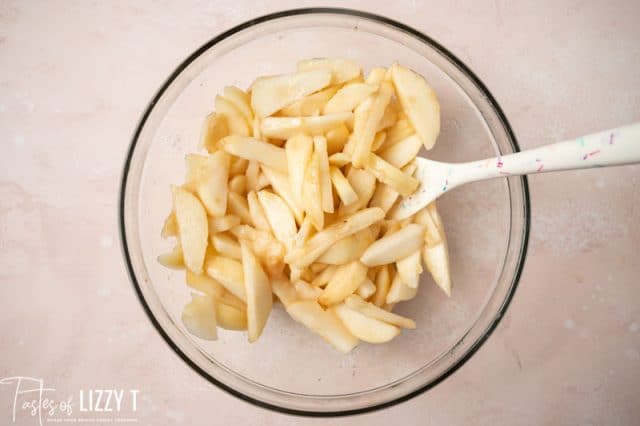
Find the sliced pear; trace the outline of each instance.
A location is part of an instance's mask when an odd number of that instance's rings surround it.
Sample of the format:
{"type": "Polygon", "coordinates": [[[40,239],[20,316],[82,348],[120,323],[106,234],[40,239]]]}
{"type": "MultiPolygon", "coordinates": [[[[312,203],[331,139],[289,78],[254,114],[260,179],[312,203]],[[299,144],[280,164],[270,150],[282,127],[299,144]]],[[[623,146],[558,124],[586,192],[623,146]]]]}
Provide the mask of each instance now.
{"type": "Polygon", "coordinates": [[[358,287],[357,291],[356,291],[359,296],[364,299],[368,299],[370,297],[375,293],[376,289],[376,287],[374,283],[368,278],[366,278],[364,282],[358,287]]]}
{"type": "Polygon", "coordinates": [[[245,119],[248,124],[252,125],[254,118],[253,112],[251,108],[250,101],[250,96],[245,92],[237,87],[233,86],[228,86],[224,88],[224,97],[228,99],[240,112],[245,119]]]}
{"type": "Polygon", "coordinates": [[[355,261],[338,267],[328,283],[318,301],[326,306],[333,305],[342,302],[345,298],[351,294],[363,283],[366,278],[367,270],[366,266],[358,261],[355,261]]]}
{"type": "Polygon", "coordinates": [[[359,259],[364,252],[373,241],[373,238],[369,229],[367,228],[357,233],[342,239],[338,241],[334,244],[317,259],[317,262],[332,265],[342,265],[353,261],[359,259]]]}
{"type": "Polygon", "coordinates": [[[175,210],[172,210],[165,220],[161,233],[161,238],[167,238],[173,236],[178,236],[178,227],[177,220],[175,214],[175,210]]]}
{"type": "Polygon", "coordinates": [[[412,299],[417,293],[417,288],[410,287],[402,281],[399,274],[396,274],[393,279],[390,287],[388,292],[386,296],[386,304],[394,304],[401,301],[406,301],[412,299]]]}
{"type": "Polygon", "coordinates": [[[274,293],[280,302],[286,307],[294,303],[299,300],[298,295],[295,288],[291,283],[291,282],[284,278],[279,278],[272,281],[272,289],[274,293]]]}
{"type": "Polygon", "coordinates": [[[438,244],[442,241],[442,237],[441,232],[438,226],[429,211],[428,207],[425,207],[415,214],[414,218],[414,222],[423,225],[425,229],[425,243],[426,247],[432,247],[438,244]]]}
{"type": "Polygon", "coordinates": [[[238,108],[229,100],[223,96],[217,95],[215,99],[215,105],[216,113],[224,115],[227,121],[230,134],[234,134],[240,136],[250,136],[251,131],[248,123],[238,108]]]}
{"type": "Polygon", "coordinates": [[[285,250],[283,245],[279,241],[274,238],[270,232],[259,230],[247,225],[240,225],[231,229],[231,232],[236,238],[244,240],[251,248],[254,253],[268,265],[275,266],[282,264],[285,250]]]}
{"type": "Polygon", "coordinates": [[[212,234],[227,231],[240,223],[240,217],[233,215],[227,215],[220,217],[208,217],[209,229],[209,233],[212,234]]]}
{"type": "Polygon", "coordinates": [[[342,152],[332,154],[329,158],[329,162],[331,166],[334,166],[339,168],[350,164],[351,162],[351,157],[349,154],[342,152]]]}
{"type": "Polygon", "coordinates": [[[430,247],[425,245],[423,249],[423,258],[426,266],[438,286],[450,297],[451,291],[451,279],[449,262],[448,249],[446,239],[443,239],[440,243],[430,247]]]}
{"type": "Polygon", "coordinates": [[[384,237],[371,244],[361,257],[360,261],[364,264],[369,267],[392,263],[405,257],[411,254],[422,247],[424,240],[424,229],[421,225],[415,224],[410,224],[394,233],[384,237]]]}
{"type": "Polygon", "coordinates": [[[415,135],[415,131],[409,122],[407,118],[399,118],[396,122],[391,128],[387,129],[387,137],[383,146],[382,149],[385,149],[392,146],[397,143],[413,135],[415,135]]]}
{"type": "Polygon", "coordinates": [[[311,135],[322,135],[331,130],[341,125],[351,117],[352,113],[347,112],[338,113],[319,116],[301,117],[268,117],[263,119],[261,123],[261,131],[264,136],[279,139],[288,139],[301,132],[311,135]]]}
{"type": "Polygon", "coordinates": [[[357,195],[357,200],[349,205],[341,205],[338,210],[339,214],[342,215],[350,214],[358,211],[367,206],[376,189],[376,177],[367,171],[353,167],[352,166],[346,176],[349,183],[357,195]]]}
{"type": "Polygon", "coordinates": [[[229,258],[239,260],[241,259],[240,247],[238,242],[232,237],[227,234],[220,233],[211,235],[210,240],[212,245],[217,252],[222,255],[229,258]]]}
{"type": "Polygon", "coordinates": [[[247,306],[248,336],[250,342],[254,342],[258,339],[262,332],[272,309],[272,291],[269,279],[252,251],[244,241],[241,241],[242,261],[242,266],[244,274],[244,280],[246,295],[247,306]]]}
{"type": "Polygon", "coordinates": [[[327,102],[323,110],[323,114],[328,114],[340,112],[352,111],[362,102],[375,92],[378,88],[378,86],[364,83],[352,83],[344,86],[327,102]]]}
{"type": "Polygon", "coordinates": [[[218,282],[209,276],[200,274],[196,274],[188,270],[186,272],[186,281],[187,285],[194,289],[206,294],[213,296],[217,298],[221,298],[226,291],[224,287],[218,282]]]}
{"type": "Polygon", "coordinates": [[[391,77],[401,104],[411,124],[422,141],[427,150],[433,148],[440,131],[440,107],[435,93],[423,77],[411,70],[396,64],[391,67],[391,77]]]}
{"type": "Polygon", "coordinates": [[[227,194],[228,196],[227,182],[229,174],[230,163],[230,159],[228,155],[221,151],[216,151],[206,159],[202,166],[201,177],[199,181],[194,185],[198,196],[209,214],[210,215],[216,217],[224,216],[227,208],[227,194]]]}
{"type": "Polygon", "coordinates": [[[375,344],[388,342],[401,333],[399,327],[397,327],[376,319],[367,316],[343,304],[339,304],[332,308],[350,333],[359,339],[369,343],[375,344]]]}
{"type": "Polygon", "coordinates": [[[184,325],[188,332],[204,340],[217,340],[217,334],[216,309],[214,297],[206,295],[200,295],[192,294],[192,300],[184,306],[181,318],[184,325]]]}
{"type": "Polygon", "coordinates": [[[178,243],[171,252],[159,255],[157,259],[160,264],[168,268],[177,270],[185,268],[184,256],[182,248],[178,243]]]}
{"type": "Polygon", "coordinates": [[[235,156],[249,160],[256,161],[267,166],[275,169],[281,172],[287,172],[287,157],[284,149],[260,140],[248,137],[234,136],[225,137],[221,142],[225,151],[235,156]]]}
{"type": "Polygon", "coordinates": [[[251,105],[255,113],[259,117],[267,117],[296,101],[314,92],[321,90],[331,83],[332,75],[330,70],[322,69],[313,70],[293,73],[261,78],[255,81],[251,89],[251,105]]]}
{"type": "Polygon", "coordinates": [[[252,218],[250,214],[247,199],[241,195],[235,192],[229,191],[228,194],[228,212],[232,215],[239,217],[241,221],[241,223],[250,224],[252,223],[252,218]]]}
{"type": "Polygon", "coordinates": [[[361,75],[361,67],[355,61],[340,59],[318,58],[299,61],[297,65],[297,70],[300,71],[323,70],[330,71],[332,75],[331,84],[335,85],[343,83],[356,78],[361,75]]]}
{"type": "Polygon", "coordinates": [[[383,115],[376,129],[376,132],[380,132],[391,127],[396,123],[398,115],[394,102],[393,97],[385,110],[383,115]]]}
{"type": "Polygon", "coordinates": [[[250,161],[245,174],[247,182],[247,191],[255,191],[257,186],[257,182],[260,174],[260,163],[257,161],[250,161]]]}
{"type": "Polygon", "coordinates": [[[403,172],[399,169],[393,166],[375,154],[370,152],[366,165],[367,171],[374,175],[376,179],[392,188],[401,195],[408,196],[412,194],[419,186],[419,181],[415,178],[403,172]]]}
{"type": "Polygon", "coordinates": [[[347,179],[342,173],[339,168],[335,166],[330,166],[330,178],[333,185],[340,199],[345,206],[355,203],[358,199],[356,192],[355,192],[347,179]]]}
{"type": "Polygon", "coordinates": [[[338,90],[338,86],[332,86],[307,96],[285,107],[279,111],[279,115],[292,117],[301,116],[315,116],[320,115],[328,101],[335,95],[338,90]]]}
{"type": "Polygon", "coordinates": [[[322,206],[322,192],[320,170],[320,157],[317,152],[313,154],[305,172],[305,176],[304,187],[302,195],[302,199],[305,210],[308,216],[310,216],[312,222],[317,231],[324,229],[324,214],[322,206]]]}
{"type": "Polygon", "coordinates": [[[348,129],[345,124],[342,124],[330,130],[326,134],[327,144],[327,148],[329,155],[341,152],[343,149],[349,138],[350,133],[348,129]]]}
{"type": "Polygon", "coordinates": [[[372,144],[371,149],[372,152],[376,152],[383,144],[386,138],[386,132],[382,131],[379,131],[375,136],[372,144]]]}
{"type": "Polygon", "coordinates": [[[294,287],[298,295],[299,299],[304,300],[317,300],[322,293],[322,289],[314,286],[307,282],[303,280],[298,280],[294,283],[294,287]]]}
{"type": "Polygon", "coordinates": [[[419,277],[423,270],[421,264],[421,250],[419,249],[406,257],[397,261],[396,262],[396,267],[402,281],[410,287],[417,288],[419,283],[419,277]]]}
{"type": "Polygon", "coordinates": [[[190,270],[197,273],[201,272],[205,256],[207,246],[208,224],[206,211],[198,199],[191,193],[177,186],[174,190],[174,202],[181,244],[184,256],[184,262],[186,267],[190,270]]]}
{"type": "Polygon", "coordinates": [[[326,286],[336,272],[338,265],[329,265],[328,267],[318,274],[313,279],[311,283],[314,287],[322,288],[326,286]]]}
{"type": "Polygon", "coordinates": [[[310,300],[297,301],[286,306],[287,311],[294,320],[301,323],[311,330],[318,334],[327,342],[340,352],[347,353],[351,351],[358,343],[358,339],[350,333],[337,316],[333,312],[325,311],[316,301],[310,300]]]}
{"type": "Polygon", "coordinates": [[[305,172],[313,152],[313,141],[311,137],[304,134],[300,133],[287,140],[285,147],[290,187],[297,204],[302,206],[302,197],[305,172]]]}
{"type": "Polygon", "coordinates": [[[250,214],[252,218],[252,222],[254,227],[260,230],[270,232],[271,228],[268,221],[263,208],[258,199],[256,191],[250,191],[247,195],[247,200],[250,214]]]}
{"type": "Polygon", "coordinates": [[[369,317],[400,327],[410,329],[415,329],[416,325],[413,320],[387,311],[371,303],[367,302],[357,295],[352,295],[345,300],[345,304],[350,308],[359,312],[369,317]]]}
{"type": "Polygon", "coordinates": [[[387,82],[383,82],[378,91],[372,98],[371,105],[367,110],[365,123],[361,133],[356,136],[354,134],[355,143],[352,160],[354,167],[364,167],[367,163],[369,154],[373,151],[371,149],[378,128],[385,111],[390,101],[393,94],[393,88],[391,84],[387,82]]]}
{"type": "Polygon", "coordinates": [[[394,167],[401,168],[408,164],[415,159],[422,146],[422,140],[416,135],[412,135],[393,145],[379,152],[379,156],[394,167]]]}
{"type": "Polygon", "coordinates": [[[286,202],[291,209],[298,224],[302,223],[304,212],[302,205],[297,202],[291,188],[289,178],[287,174],[279,172],[266,166],[261,167],[264,176],[265,176],[275,192],[286,202]]]}
{"type": "Polygon", "coordinates": [[[216,310],[216,315],[217,325],[222,328],[230,330],[246,330],[248,326],[247,323],[247,314],[246,310],[240,309],[237,308],[218,301],[215,302],[216,310]]]}
{"type": "Polygon", "coordinates": [[[221,114],[212,113],[206,116],[202,129],[200,140],[200,148],[204,148],[210,153],[215,152],[218,148],[218,141],[229,135],[229,128],[226,117],[221,114]]]}
{"type": "Polygon", "coordinates": [[[247,180],[246,176],[242,175],[236,175],[229,180],[228,189],[243,196],[247,193],[247,180]]]}
{"type": "Polygon", "coordinates": [[[374,295],[372,300],[375,305],[379,307],[383,306],[386,302],[386,297],[390,287],[391,283],[390,265],[382,265],[378,271],[375,278],[376,291],[374,295]]]}
{"type": "Polygon", "coordinates": [[[333,196],[331,180],[329,172],[329,166],[326,137],[322,136],[313,136],[314,152],[318,155],[320,178],[320,183],[322,198],[322,208],[324,212],[330,213],[334,212],[333,196]]]}
{"type": "Polygon", "coordinates": [[[225,287],[225,289],[246,303],[247,297],[245,289],[243,270],[242,264],[236,260],[221,256],[212,256],[207,259],[206,266],[206,271],[208,275],[216,280],[225,287]]]}
{"type": "Polygon", "coordinates": [[[295,266],[302,267],[306,267],[312,263],[337,241],[368,227],[381,220],[384,216],[384,212],[378,208],[366,208],[353,214],[317,233],[306,242],[304,246],[292,250],[285,258],[286,262],[295,266]]]}
{"type": "Polygon", "coordinates": [[[293,245],[293,241],[297,232],[296,222],[292,212],[282,198],[275,194],[266,190],[261,190],[257,195],[271,229],[275,237],[284,245],[287,250],[291,249],[293,245]]]}
{"type": "Polygon", "coordinates": [[[387,69],[383,67],[376,67],[371,70],[364,81],[368,84],[376,85],[379,84],[383,81],[385,80],[385,76],[387,72],[387,69]]]}

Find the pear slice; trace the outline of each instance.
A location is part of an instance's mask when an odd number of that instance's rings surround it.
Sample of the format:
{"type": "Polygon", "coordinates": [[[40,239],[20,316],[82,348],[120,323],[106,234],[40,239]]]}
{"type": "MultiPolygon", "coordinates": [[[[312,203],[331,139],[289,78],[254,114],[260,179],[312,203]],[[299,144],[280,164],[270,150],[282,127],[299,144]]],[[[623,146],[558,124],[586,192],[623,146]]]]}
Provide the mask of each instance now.
{"type": "Polygon", "coordinates": [[[411,329],[415,329],[416,325],[414,321],[410,319],[387,311],[379,307],[372,303],[367,302],[357,295],[351,295],[345,300],[345,304],[350,308],[359,312],[369,317],[400,327],[411,329]]]}
{"type": "Polygon", "coordinates": [[[181,188],[175,186],[174,191],[174,203],[180,238],[180,242],[183,252],[185,266],[190,270],[199,274],[202,270],[207,246],[208,226],[207,215],[205,209],[196,196],[181,188]]]}
{"type": "Polygon", "coordinates": [[[247,330],[247,315],[246,311],[233,306],[228,305],[217,300],[215,304],[216,308],[216,319],[219,327],[230,330],[247,330]]]}
{"type": "Polygon", "coordinates": [[[377,90],[378,90],[378,86],[364,83],[354,83],[343,86],[326,104],[323,110],[323,114],[337,113],[338,112],[352,111],[362,102],[377,90]]]}
{"type": "Polygon", "coordinates": [[[250,97],[247,93],[235,86],[228,86],[224,88],[224,95],[240,112],[247,122],[249,124],[252,126],[254,120],[254,116],[251,108],[250,101],[250,97]]]}
{"type": "Polygon", "coordinates": [[[417,288],[419,283],[419,277],[423,270],[421,264],[421,250],[419,249],[406,257],[397,261],[396,262],[396,267],[402,281],[410,287],[417,288]]]}
{"type": "Polygon", "coordinates": [[[406,301],[412,299],[417,293],[417,288],[410,287],[402,281],[399,274],[396,274],[392,282],[388,292],[386,296],[386,304],[394,304],[401,301],[406,301]]]}
{"type": "Polygon", "coordinates": [[[288,139],[301,132],[311,135],[322,135],[346,122],[352,116],[352,112],[341,112],[327,115],[306,117],[302,116],[298,117],[267,117],[262,120],[260,129],[263,136],[279,139],[288,139]]]}
{"type": "Polygon", "coordinates": [[[411,70],[396,64],[391,67],[391,77],[401,104],[411,124],[422,141],[427,150],[433,148],[440,131],[440,106],[435,93],[423,77],[411,70]]]}
{"type": "Polygon", "coordinates": [[[242,262],[247,305],[248,337],[250,342],[254,342],[260,337],[271,311],[272,307],[272,290],[268,277],[262,268],[258,260],[247,244],[241,240],[242,262]]]}
{"type": "Polygon", "coordinates": [[[285,247],[288,251],[292,248],[293,242],[297,232],[296,222],[292,212],[282,198],[275,194],[266,190],[261,190],[257,195],[273,234],[285,247]]]}
{"type": "Polygon", "coordinates": [[[192,300],[184,306],[181,318],[186,329],[192,334],[204,340],[217,340],[217,334],[216,307],[214,298],[208,295],[200,295],[192,294],[192,300]]]}
{"type": "Polygon", "coordinates": [[[332,74],[331,84],[335,85],[343,83],[356,78],[361,75],[361,67],[354,61],[342,59],[317,58],[298,61],[297,68],[298,71],[322,70],[328,71],[332,74]]]}
{"type": "Polygon", "coordinates": [[[327,342],[340,352],[347,353],[351,351],[358,343],[358,339],[350,333],[337,316],[333,312],[325,311],[315,300],[301,300],[289,304],[286,309],[290,316],[296,321],[301,323],[318,334],[327,342]]]}
{"type": "Polygon", "coordinates": [[[313,141],[311,137],[301,133],[287,140],[285,147],[287,166],[291,190],[298,205],[302,205],[302,196],[305,172],[313,151],[313,141]]]}
{"type": "Polygon", "coordinates": [[[379,344],[390,341],[400,333],[400,329],[397,327],[376,319],[367,316],[357,311],[350,308],[343,303],[332,308],[343,323],[349,332],[359,339],[369,343],[379,344]]]}
{"type": "Polygon", "coordinates": [[[333,305],[342,302],[345,298],[353,293],[364,281],[367,277],[367,267],[357,260],[338,267],[328,283],[318,301],[326,306],[333,305]]]}
{"type": "Polygon", "coordinates": [[[246,303],[247,297],[245,290],[243,267],[240,262],[232,259],[220,256],[212,256],[207,258],[206,269],[207,275],[218,281],[221,284],[231,293],[246,303]]]}
{"type": "Polygon", "coordinates": [[[404,258],[422,247],[424,240],[424,229],[421,225],[415,224],[409,224],[393,234],[384,237],[371,244],[368,249],[364,252],[360,259],[361,262],[370,267],[391,263],[404,258]]]}
{"type": "Polygon", "coordinates": [[[248,136],[251,134],[251,130],[247,121],[240,111],[230,100],[223,96],[217,95],[215,99],[215,105],[216,113],[224,115],[227,120],[229,131],[229,133],[241,136],[248,136]]]}
{"type": "Polygon", "coordinates": [[[326,87],[331,83],[332,75],[331,71],[326,69],[317,69],[313,70],[260,78],[253,83],[251,90],[251,105],[255,113],[259,117],[267,117],[298,100],[299,100],[310,94],[320,90],[326,87]]]}

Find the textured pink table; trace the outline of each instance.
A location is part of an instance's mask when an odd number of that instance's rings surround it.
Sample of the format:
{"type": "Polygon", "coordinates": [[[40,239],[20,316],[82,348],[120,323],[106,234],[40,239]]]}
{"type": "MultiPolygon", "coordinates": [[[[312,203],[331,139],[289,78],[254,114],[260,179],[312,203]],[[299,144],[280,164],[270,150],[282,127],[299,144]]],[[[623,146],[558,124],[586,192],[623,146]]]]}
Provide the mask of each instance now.
{"type": "MultiPolygon", "coordinates": [[[[64,395],[91,388],[139,389],[138,424],[184,424],[259,425],[318,424],[319,420],[289,417],[249,406],[208,384],[177,358],[150,325],[132,291],[120,253],[116,215],[118,185],[124,154],[136,123],[148,100],[175,65],[205,40],[242,21],[275,10],[312,4],[303,1],[236,1],[176,2],[4,2],[0,3],[0,137],[0,378],[19,375],[42,378],[64,395]]],[[[533,215],[529,255],[518,293],[500,327],[472,360],[437,388],[404,404],[373,414],[335,420],[331,424],[471,424],[480,425],[587,424],[636,425],[640,416],[640,260],[640,166],[532,177],[530,181],[533,215]]],[[[479,2],[396,1],[349,2],[349,6],[390,16],[428,33],[453,51],[477,73],[501,103],[524,149],[572,136],[640,120],[640,3],[622,0],[599,6],[583,1],[479,2]]],[[[0,386],[0,423],[10,423],[13,394],[10,386],[0,386]]],[[[35,424],[34,419],[19,415],[18,424],[35,424]]],[[[330,4],[347,6],[346,2],[324,2],[330,4]]]]}

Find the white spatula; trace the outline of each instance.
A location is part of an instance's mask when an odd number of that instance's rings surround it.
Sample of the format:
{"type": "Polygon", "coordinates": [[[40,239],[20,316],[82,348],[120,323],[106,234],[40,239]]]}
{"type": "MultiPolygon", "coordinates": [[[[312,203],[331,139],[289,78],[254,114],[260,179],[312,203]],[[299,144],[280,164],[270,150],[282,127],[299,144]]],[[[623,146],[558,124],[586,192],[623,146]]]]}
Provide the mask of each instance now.
{"type": "Polygon", "coordinates": [[[412,215],[446,192],[466,183],[492,178],[567,170],[640,163],[640,122],[632,125],[617,128],[513,154],[465,163],[444,163],[416,157],[417,168],[414,176],[420,181],[420,186],[413,194],[402,199],[392,215],[394,219],[403,219],[412,215]]]}

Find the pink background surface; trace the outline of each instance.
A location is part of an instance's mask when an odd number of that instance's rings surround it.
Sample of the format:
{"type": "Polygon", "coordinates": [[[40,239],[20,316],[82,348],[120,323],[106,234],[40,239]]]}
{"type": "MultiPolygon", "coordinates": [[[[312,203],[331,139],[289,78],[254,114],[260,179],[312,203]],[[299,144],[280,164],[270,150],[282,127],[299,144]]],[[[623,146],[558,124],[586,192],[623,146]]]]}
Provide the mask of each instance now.
{"type": "MultiPolygon", "coordinates": [[[[134,295],[124,267],[118,239],[117,202],[120,172],[133,129],[151,96],[176,65],[202,43],[227,28],[264,13],[315,3],[283,1],[138,2],[25,2],[0,3],[0,140],[0,378],[19,375],[41,378],[64,394],[90,388],[140,388],[138,424],[195,424],[256,425],[317,424],[323,420],[290,417],[253,407],[215,388],[190,369],[168,347],[152,327],[134,295]]],[[[453,376],[429,392],[393,408],[371,414],[331,420],[331,424],[596,424],[623,425],[636,423],[640,415],[637,390],[640,383],[640,231],[640,166],[530,177],[533,220],[528,258],[516,298],[495,333],[474,357],[453,376]]],[[[322,4],[358,8],[395,18],[434,37],[470,66],[491,90],[507,114],[523,149],[586,133],[640,120],[640,26],[640,2],[620,1],[600,5],[578,1],[508,2],[433,2],[400,1],[326,2],[322,4]]],[[[12,392],[0,386],[0,422],[10,421],[12,392]]],[[[17,423],[34,424],[33,419],[21,416],[17,423]]]]}

